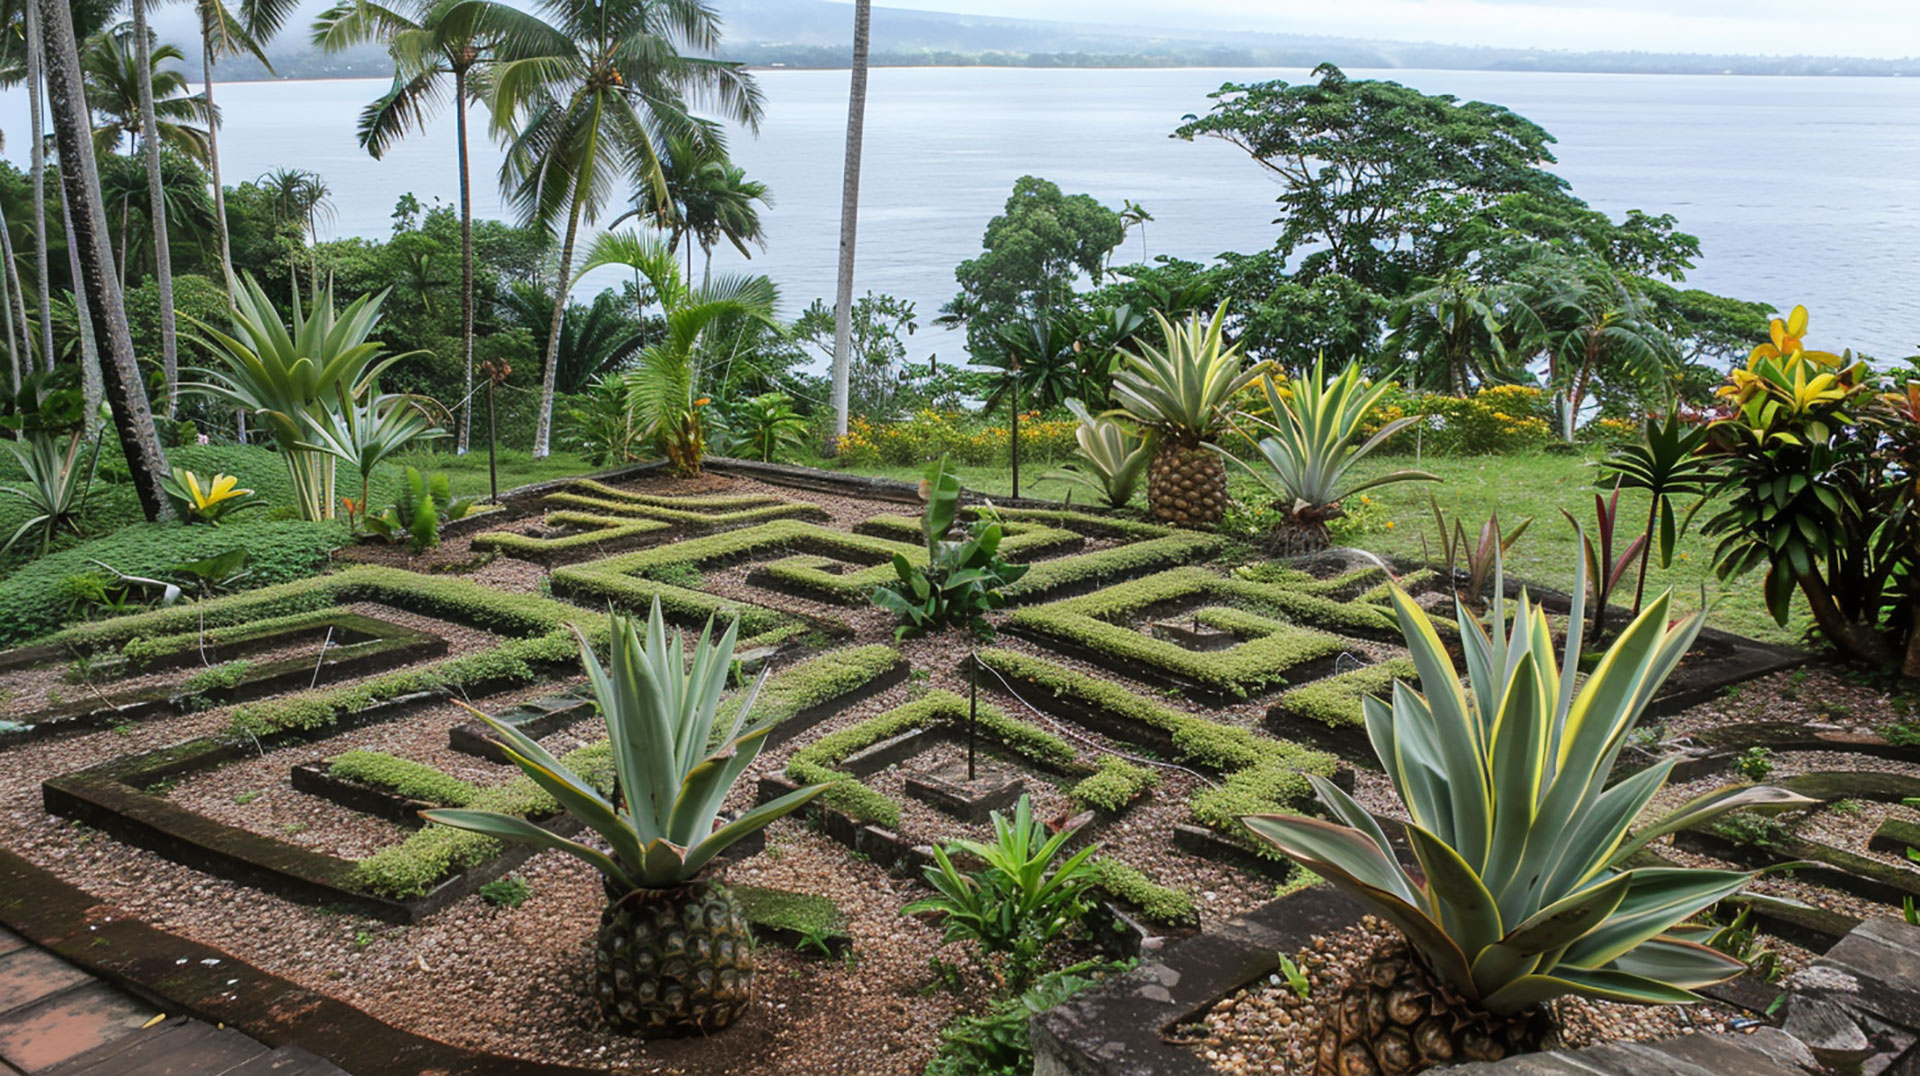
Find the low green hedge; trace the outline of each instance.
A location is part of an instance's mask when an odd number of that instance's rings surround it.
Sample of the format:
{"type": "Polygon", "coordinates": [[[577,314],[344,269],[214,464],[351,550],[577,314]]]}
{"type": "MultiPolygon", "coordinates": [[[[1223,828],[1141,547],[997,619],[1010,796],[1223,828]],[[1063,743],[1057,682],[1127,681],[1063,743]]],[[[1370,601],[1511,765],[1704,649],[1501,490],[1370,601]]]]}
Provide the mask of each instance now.
{"type": "Polygon", "coordinates": [[[682,624],[702,624],[708,617],[740,618],[744,635],[755,635],[797,623],[797,619],[771,609],[645,578],[644,573],[672,564],[684,564],[698,568],[735,561],[763,553],[798,549],[822,536],[852,537],[799,521],[783,520],[748,528],[724,532],[556,569],[550,578],[554,595],[597,606],[612,603],[631,610],[644,611],[657,599],[667,614],[682,624]]]}
{"type": "Polygon", "coordinates": [[[1107,584],[1112,580],[1130,578],[1148,572],[1185,565],[1211,558],[1228,544],[1220,535],[1181,531],[1166,536],[1038,563],[1004,592],[1012,601],[1035,600],[1060,590],[1107,584]]]}
{"type": "Polygon", "coordinates": [[[1102,757],[1097,772],[1077,783],[1070,791],[1071,798],[1081,806],[1111,812],[1118,812],[1149,789],[1158,785],[1160,779],[1158,772],[1115,755],[1102,757]]]}
{"type": "MultiPolygon", "coordinates": [[[[830,733],[792,755],[786,770],[787,777],[804,785],[833,783],[820,801],[860,821],[893,828],[899,825],[899,804],[836,769],[847,758],[882,741],[915,730],[946,724],[964,724],[968,716],[968,700],[947,691],[932,691],[922,697],[850,727],[830,733]]],[[[977,711],[977,728],[986,736],[1018,754],[1057,769],[1074,767],[1075,751],[1065,741],[1043,729],[1011,717],[997,708],[982,704],[977,711]]]]}
{"type": "Polygon", "coordinates": [[[563,492],[626,503],[665,508],[714,512],[792,503],[769,494],[667,495],[641,493],[622,489],[593,479],[579,478],[569,483],[563,492]]]}
{"type": "Polygon", "coordinates": [[[235,645],[272,635],[297,631],[306,627],[323,624],[338,618],[338,609],[326,607],[244,623],[154,636],[137,636],[126,641],[120,648],[121,655],[131,668],[141,668],[160,659],[200,649],[235,645]]]}
{"type": "Polygon", "coordinates": [[[218,528],[178,524],[135,524],[25,564],[0,583],[0,645],[12,645],[45,636],[70,621],[75,592],[65,582],[73,576],[106,574],[95,561],[132,576],[156,577],[183,563],[214,557],[242,547],[250,553],[244,585],[254,589],[311,576],[326,567],[330,553],[350,540],[345,528],[337,524],[290,521],[249,523],[218,528]]]}
{"type": "Polygon", "coordinates": [[[639,518],[692,527],[710,527],[751,524],[789,518],[824,519],[830,518],[824,509],[812,504],[780,501],[727,509],[715,508],[672,507],[564,492],[547,495],[543,500],[545,505],[615,517],[639,518]]]}
{"type": "Polygon", "coordinates": [[[586,528],[577,533],[555,538],[540,538],[509,531],[487,531],[472,538],[471,547],[477,550],[495,550],[516,558],[537,560],[668,530],[672,525],[662,521],[609,516],[576,511],[549,512],[545,518],[546,524],[586,528]]]}
{"type": "Polygon", "coordinates": [[[900,664],[900,654],[893,648],[882,643],[828,651],[770,675],[759,696],[752,719],[755,724],[776,724],[807,709],[850,694],[900,664]]]}
{"type": "Polygon", "coordinates": [[[1105,856],[1093,856],[1088,863],[1094,885],[1112,897],[1132,907],[1148,921],[1170,926],[1194,925],[1198,923],[1197,903],[1190,892],[1157,884],[1136,868],[1105,856]]]}
{"type": "Polygon", "coordinates": [[[1240,838],[1262,853],[1277,857],[1265,844],[1254,842],[1239,820],[1242,815],[1296,810],[1310,798],[1311,788],[1304,775],[1333,776],[1339,764],[1331,755],[1266,736],[1249,729],[1212,721],[1148,700],[1121,687],[1042,659],[999,648],[980,651],[979,660],[1009,681],[1118,719],[1135,722],[1169,735],[1179,761],[1223,774],[1221,785],[1197,793],[1188,803],[1195,820],[1211,829],[1240,838]]]}
{"type": "Polygon", "coordinates": [[[439,807],[467,807],[480,794],[474,786],[428,765],[381,752],[355,748],[329,760],[328,772],[332,776],[354,781],[439,807]]]}
{"type": "Polygon", "coordinates": [[[1286,692],[1278,700],[1278,705],[1294,715],[1319,722],[1331,728],[1359,727],[1364,725],[1363,700],[1370,696],[1378,696],[1390,690],[1395,680],[1417,681],[1418,672],[1409,658],[1395,658],[1390,660],[1316,681],[1286,692]]]}
{"type": "MultiPolygon", "coordinates": [[[[840,535],[838,542],[819,539],[808,543],[809,553],[776,560],[761,567],[764,577],[824,601],[853,605],[868,603],[876,586],[898,579],[892,557],[902,554],[912,566],[925,566],[928,557],[924,544],[912,544],[858,534],[840,535]],[[850,561],[868,566],[837,574],[827,569],[834,561],[850,561]]],[[[999,551],[1017,564],[1024,557],[1040,556],[1077,547],[1083,539],[1071,531],[1030,523],[1008,523],[999,551]]]]}
{"type": "Polygon", "coordinates": [[[1143,615],[1153,607],[1189,599],[1247,599],[1240,589],[1259,585],[1223,579],[1202,568],[1175,569],[1085,595],[1017,611],[1010,617],[1009,624],[1125,663],[1177,676],[1223,695],[1244,697],[1285,681],[1289,671],[1302,665],[1332,657],[1347,649],[1347,643],[1337,636],[1243,609],[1214,607],[1201,610],[1197,618],[1234,633],[1242,642],[1225,650],[1198,651],[1149,635],[1122,621],[1143,615]]]}

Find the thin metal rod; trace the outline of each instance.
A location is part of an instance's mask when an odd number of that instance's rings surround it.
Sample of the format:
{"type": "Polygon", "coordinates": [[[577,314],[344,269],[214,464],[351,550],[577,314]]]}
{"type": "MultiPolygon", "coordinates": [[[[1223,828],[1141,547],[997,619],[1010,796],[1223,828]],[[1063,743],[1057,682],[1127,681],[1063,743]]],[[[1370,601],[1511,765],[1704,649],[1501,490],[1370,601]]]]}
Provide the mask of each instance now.
{"type": "Polygon", "coordinates": [[[970,784],[976,779],[975,765],[977,736],[978,671],[979,663],[976,653],[970,654],[968,666],[970,689],[968,721],[967,766],[967,778],[970,784]]]}

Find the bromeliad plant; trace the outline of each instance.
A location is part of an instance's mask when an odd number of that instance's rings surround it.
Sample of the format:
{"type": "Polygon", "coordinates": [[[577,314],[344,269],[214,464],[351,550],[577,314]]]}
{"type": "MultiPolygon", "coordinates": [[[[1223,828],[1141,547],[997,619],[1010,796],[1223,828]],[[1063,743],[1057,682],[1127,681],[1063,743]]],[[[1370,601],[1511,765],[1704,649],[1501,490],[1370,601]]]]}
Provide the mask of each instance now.
{"type": "MultiPolygon", "coordinates": [[[[1482,608],[1488,586],[1493,580],[1502,558],[1526,532],[1533,518],[1525,517],[1509,531],[1503,531],[1496,511],[1479,529],[1477,541],[1470,541],[1463,520],[1457,517],[1450,520],[1436,498],[1430,493],[1429,502],[1441,544],[1441,555],[1437,562],[1431,555],[1425,555],[1428,562],[1443,565],[1449,581],[1455,584],[1455,596],[1476,609],[1482,608]]],[[[1422,544],[1424,554],[1427,546],[1423,535],[1422,544]]]]}
{"type": "Polygon", "coordinates": [[[720,1030],[746,1011],[754,972],[753,941],[744,912],[732,892],[707,870],[717,854],[822,794],[828,785],[802,787],[722,823],[721,808],[730,790],[756,759],[776,721],[755,722],[755,705],[765,674],[726,719],[721,716],[722,693],[731,674],[738,622],[713,643],[711,621],[689,655],[679,632],[670,632],[656,600],[643,634],[634,618],[612,616],[610,666],[602,666],[581,634],[582,662],[608,731],[615,794],[568,768],[519,730],[473,710],[496,731],[508,757],[564,810],[597,835],[606,850],[571,839],[522,818],[487,811],[446,809],[421,812],[427,820],[493,837],[558,850],[583,860],[601,873],[609,900],[597,938],[595,992],[605,1017],[620,1030],[661,1035],[720,1030]]]}
{"type": "Polygon", "coordinates": [[[195,320],[207,349],[222,366],[194,371],[203,381],[182,387],[211,395],[250,414],[270,434],[288,467],[301,519],[335,519],[338,503],[335,486],[335,453],[314,444],[323,431],[338,428],[342,413],[356,407],[372,390],[380,373],[406,355],[384,356],[383,345],[368,338],[378,322],[385,293],[360,297],[336,313],[330,287],[305,310],[295,289],[290,329],[256,281],[249,275],[232,285],[231,335],[195,320]]]}
{"type": "Polygon", "coordinates": [[[1043,480],[1057,480],[1075,483],[1095,491],[1108,507],[1121,508],[1130,502],[1156,449],[1155,438],[1150,434],[1137,433],[1124,423],[1108,415],[1093,416],[1079,399],[1067,399],[1066,404],[1079,423],[1075,431],[1077,460],[1045,476],[1043,480]]]}
{"type": "MultiPolygon", "coordinates": [[[[1398,682],[1389,702],[1369,698],[1364,706],[1368,737],[1412,821],[1404,827],[1424,879],[1402,869],[1379,822],[1349,795],[1324,779],[1308,777],[1333,820],[1293,815],[1249,816],[1247,827],[1303,866],[1361,899],[1403,935],[1358,968],[1349,991],[1326,1008],[1315,1074],[1407,1074],[1438,1063],[1489,1060],[1539,1048],[1555,1035],[1548,1002],[1567,995],[1638,1004],[1677,1004],[1698,1000],[1693,990],[1739,975],[1745,965],[1709,947],[1686,921],[1746,885],[1747,872],[1633,866],[1635,853],[1666,834],[1741,807],[1793,808],[1814,802],[1779,789],[1736,785],[1711,792],[1638,829],[1633,827],[1673,770],[1669,759],[1611,784],[1613,766],[1645,708],[1701,630],[1701,613],[1670,624],[1670,593],[1658,597],[1623,632],[1583,683],[1573,673],[1583,640],[1578,617],[1569,624],[1563,660],[1557,660],[1546,613],[1522,593],[1510,639],[1499,587],[1486,626],[1461,606],[1457,618],[1466,660],[1465,685],[1431,619],[1407,594],[1394,590],[1396,612],[1425,694],[1398,682]]],[[[1575,602],[1585,597],[1584,569],[1576,569],[1575,602]]]]}
{"type": "Polygon", "coordinates": [[[1008,989],[1017,993],[1031,982],[1048,947],[1082,920],[1089,911],[1084,892],[1091,881],[1089,862],[1097,847],[1091,845],[1060,859],[1073,830],[1063,829],[1050,835],[1044,822],[1035,818],[1030,797],[1021,795],[1011,820],[998,811],[991,812],[994,840],[984,843],[963,838],[934,849],[935,864],[923,868],[926,880],[938,895],[904,906],[902,915],[940,914],[945,941],[971,941],[986,955],[1007,954],[1006,973],[1008,989]],[[986,864],[982,870],[967,874],[954,865],[953,856],[965,854],[986,864]]]}
{"type": "Polygon", "coordinates": [[[61,438],[45,430],[34,430],[19,440],[0,441],[12,454],[26,481],[22,485],[0,487],[0,492],[22,500],[32,513],[0,548],[3,555],[31,533],[38,531],[40,554],[44,555],[57,535],[63,531],[81,534],[80,516],[92,478],[96,453],[87,450],[92,443],[78,431],[61,438]]]}
{"type": "Polygon", "coordinates": [[[1269,433],[1255,442],[1265,466],[1243,466],[1276,497],[1275,508],[1282,513],[1289,545],[1323,549],[1327,543],[1327,521],[1341,516],[1340,503],[1347,497],[1378,486],[1407,481],[1439,481],[1439,477],[1423,471],[1399,470],[1361,482],[1349,476],[1355,465],[1419,418],[1407,416],[1385,424],[1363,442],[1359,436],[1370,414],[1392,386],[1390,382],[1364,385],[1358,363],[1349,363],[1337,376],[1328,379],[1323,356],[1316,358],[1309,376],[1290,381],[1284,390],[1270,374],[1261,381],[1273,418],[1243,415],[1269,433]]]}
{"type": "Polygon", "coordinates": [[[957,517],[961,487],[958,477],[947,470],[944,457],[929,469],[922,485],[928,500],[921,524],[928,554],[925,568],[913,564],[904,554],[895,554],[893,564],[898,580],[875,587],[873,601],[899,618],[896,638],[921,635],[963,625],[980,641],[991,641],[996,633],[984,615],[1005,605],[1001,589],[1025,575],[1029,566],[1011,564],[998,553],[1004,531],[989,509],[966,527],[964,538],[949,538],[957,517]]]}
{"type": "Polygon", "coordinates": [[[238,478],[232,475],[216,474],[203,486],[195,472],[174,467],[163,484],[178,513],[189,522],[198,522],[217,527],[229,516],[250,508],[258,507],[263,503],[252,499],[253,489],[237,488],[238,478]]]}

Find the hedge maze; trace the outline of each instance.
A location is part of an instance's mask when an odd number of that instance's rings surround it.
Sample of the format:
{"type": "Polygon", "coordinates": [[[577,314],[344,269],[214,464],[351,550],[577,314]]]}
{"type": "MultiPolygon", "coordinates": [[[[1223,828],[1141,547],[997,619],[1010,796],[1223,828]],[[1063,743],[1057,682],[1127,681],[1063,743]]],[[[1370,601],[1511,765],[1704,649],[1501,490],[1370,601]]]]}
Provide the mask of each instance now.
{"type": "MultiPolygon", "coordinates": [[[[1165,847],[1284,879],[1285,863],[1257,851],[1238,819],[1248,813],[1312,809],[1308,774],[1350,782],[1361,698],[1409,674],[1384,605],[1387,570],[1373,564],[1321,574],[1221,559],[1225,538],[1066,508],[1001,509],[1007,554],[1032,568],[1010,591],[1001,643],[978,652],[978,709],[968,702],[965,652],[952,639],[901,648],[867,605],[872,587],[927,556],[917,518],[885,510],[841,526],[821,505],[769,493],[665,497],[579,479],[544,497],[541,514],[474,535],[472,546],[550,566],[537,592],[502,592],[472,578],[366,565],[208,601],[82,624],[0,657],[0,674],[73,669],[90,676],[90,701],[0,726],[1,744],[212,706],[226,709],[220,730],[51,775],[42,786],[47,809],[206,872],[302,901],[413,923],[516,868],[528,854],[477,835],[420,823],[420,809],[456,806],[499,810],[563,826],[556,804],[508,763],[488,727],[448,707],[464,698],[549,744],[577,771],[611,785],[594,705],[579,690],[579,639],[603,646],[607,608],[643,613],[656,602],[684,630],[738,617],[742,681],[769,665],[759,717],[774,722],[759,795],[811,781],[836,782],[813,812],[824,831],[878,860],[910,869],[933,844],[979,827],[986,807],[1030,789],[1086,841],[1146,830],[1165,847]],[[198,783],[243,764],[337,810],[378,820],[380,838],[346,853],[194,808],[198,783]],[[427,729],[434,759],[346,735],[391,727],[427,729]],[[991,764],[994,787],[954,779],[953,758],[971,741],[991,764]]],[[[1196,896],[1112,850],[1097,858],[1101,888],[1131,914],[1171,925],[1196,922],[1196,896]]],[[[771,894],[763,902],[769,922],[832,916],[771,894]]]]}

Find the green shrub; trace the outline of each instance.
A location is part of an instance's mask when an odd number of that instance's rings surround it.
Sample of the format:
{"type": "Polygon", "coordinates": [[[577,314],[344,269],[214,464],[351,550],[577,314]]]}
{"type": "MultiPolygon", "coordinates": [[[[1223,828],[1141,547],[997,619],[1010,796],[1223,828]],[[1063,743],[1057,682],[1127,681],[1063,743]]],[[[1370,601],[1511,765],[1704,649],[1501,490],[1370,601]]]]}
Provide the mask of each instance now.
{"type": "Polygon", "coordinates": [[[1129,761],[1117,755],[1108,755],[1101,759],[1098,772],[1075,785],[1070,792],[1071,798],[1081,806],[1112,812],[1119,811],[1149,789],[1158,785],[1160,777],[1155,770],[1129,761]]]}
{"type": "Polygon", "coordinates": [[[95,560],[130,575],[155,577],[178,565],[245,548],[249,554],[245,587],[264,587],[310,576],[326,567],[329,554],[349,540],[344,528],[335,523],[285,522],[257,522],[220,528],[190,527],[173,524],[135,524],[26,564],[0,583],[0,645],[10,645],[41,637],[59,628],[67,619],[71,597],[60,584],[69,577],[98,571],[95,560]]]}
{"type": "Polygon", "coordinates": [[[1418,673],[1410,659],[1396,658],[1312,682],[1284,693],[1278,701],[1279,705],[1294,715],[1322,723],[1331,728],[1361,727],[1364,721],[1362,703],[1368,696],[1381,696],[1390,690],[1395,680],[1414,682],[1418,673]]]}
{"type": "Polygon", "coordinates": [[[354,749],[330,760],[328,771],[332,776],[355,781],[411,799],[443,807],[465,807],[479,794],[473,785],[427,765],[381,752],[354,749]]]}
{"type": "Polygon", "coordinates": [[[1170,926],[1192,925],[1198,922],[1197,903],[1190,892],[1156,884],[1137,868],[1109,858],[1096,856],[1089,864],[1094,886],[1112,898],[1128,905],[1149,921],[1170,926]]]}

